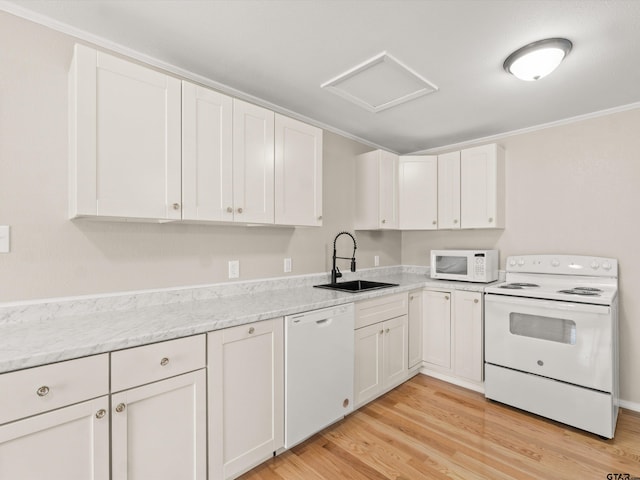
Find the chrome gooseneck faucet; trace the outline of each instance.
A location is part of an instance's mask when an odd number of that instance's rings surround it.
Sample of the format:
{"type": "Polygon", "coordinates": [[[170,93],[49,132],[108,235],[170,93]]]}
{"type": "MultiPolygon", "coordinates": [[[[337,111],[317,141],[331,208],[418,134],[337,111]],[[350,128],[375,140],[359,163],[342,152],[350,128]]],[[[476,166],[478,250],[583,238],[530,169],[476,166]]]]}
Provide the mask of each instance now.
{"type": "Polygon", "coordinates": [[[357,248],[357,244],[355,238],[350,232],[343,231],[338,233],[334,239],[333,246],[332,268],[331,273],[331,283],[335,284],[338,278],[342,277],[342,274],[336,264],[336,259],[351,259],[351,264],[350,268],[351,272],[356,272],[356,266],[355,253],[357,248]],[[342,235],[347,235],[352,238],[353,244],[353,252],[351,258],[347,257],[338,257],[336,251],[336,240],[342,235]]]}

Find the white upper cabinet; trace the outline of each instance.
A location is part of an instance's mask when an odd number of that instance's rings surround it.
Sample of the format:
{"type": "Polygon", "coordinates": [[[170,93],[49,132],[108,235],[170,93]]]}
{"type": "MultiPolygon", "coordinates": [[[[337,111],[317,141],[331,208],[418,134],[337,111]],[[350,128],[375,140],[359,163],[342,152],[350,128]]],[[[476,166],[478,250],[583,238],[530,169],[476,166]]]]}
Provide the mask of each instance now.
{"type": "Polygon", "coordinates": [[[459,229],[460,228],[460,152],[456,151],[446,154],[438,155],[437,159],[438,167],[438,227],[441,229],[459,229]]]}
{"type": "Polygon", "coordinates": [[[438,158],[438,228],[446,229],[504,228],[505,206],[505,162],[504,149],[496,144],[489,144],[437,156],[438,158]]]}
{"type": "Polygon", "coordinates": [[[490,144],[461,151],[461,218],[462,228],[504,228],[505,214],[504,200],[505,192],[504,181],[505,157],[503,148],[495,144],[490,144]]]}
{"type": "Polygon", "coordinates": [[[178,79],[81,45],[76,45],[70,76],[70,217],[95,216],[157,220],[181,219],[181,188],[180,181],[181,159],[181,83],[178,79]]]}
{"type": "Polygon", "coordinates": [[[258,106],[234,99],[233,104],[233,176],[234,220],[241,222],[274,224],[274,112],[258,106]]]}
{"type": "Polygon", "coordinates": [[[438,158],[434,156],[400,156],[399,161],[399,228],[403,230],[429,230],[438,229],[438,158]]]}
{"type": "Polygon", "coordinates": [[[182,90],[182,218],[186,220],[213,221],[233,221],[233,163],[232,153],[233,103],[232,98],[212,90],[183,81],[182,90]]]}
{"type": "Polygon", "coordinates": [[[322,226],[322,192],[323,134],[321,129],[281,115],[275,114],[275,223],[285,225],[322,226]]]}
{"type": "Polygon", "coordinates": [[[356,156],[356,215],[355,230],[398,229],[398,190],[399,156],[382,150],[377,150],[356,156]]]}

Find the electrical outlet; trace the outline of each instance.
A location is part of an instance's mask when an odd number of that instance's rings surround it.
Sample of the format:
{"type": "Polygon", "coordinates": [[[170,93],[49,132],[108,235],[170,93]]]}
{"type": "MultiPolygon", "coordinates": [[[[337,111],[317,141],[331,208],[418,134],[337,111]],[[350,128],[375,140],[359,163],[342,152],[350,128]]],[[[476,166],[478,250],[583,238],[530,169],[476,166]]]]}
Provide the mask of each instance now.
{"type": "Polygon", "coordinates": [[[377,267],[379,266],[379,257],[380,256],[376,255],[374,257],[374,266],[377,267]]]}
{"type": "Polygon", "coordinates": [[[292,262],[291,258],[285,258],[284,261],[284,272],[286,273],[290,273],[292,270],[292,262]]]}
{"type": "Polygon", "coordinates": [[[239,278],[239,260],[232,260],[228,262],[228,278],[231,279],[239,278]]]}

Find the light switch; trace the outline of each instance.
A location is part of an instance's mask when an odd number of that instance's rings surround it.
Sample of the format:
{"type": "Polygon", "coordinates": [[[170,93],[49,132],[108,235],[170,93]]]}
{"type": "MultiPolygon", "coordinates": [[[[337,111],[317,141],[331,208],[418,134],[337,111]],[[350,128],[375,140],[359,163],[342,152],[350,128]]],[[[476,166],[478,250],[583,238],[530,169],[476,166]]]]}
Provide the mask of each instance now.
{"type": "Polygon", "coordinates": [[[10,226],[4,225],[6,226],[0,226],[0,253],[10,253],[10,226]]]}
{"type": "Polygon", "coordinates": [[[292,262],[291,258],[285,258],[284,261],[284,272],[286,273],[290,273],[292,270],[292,262]]]}

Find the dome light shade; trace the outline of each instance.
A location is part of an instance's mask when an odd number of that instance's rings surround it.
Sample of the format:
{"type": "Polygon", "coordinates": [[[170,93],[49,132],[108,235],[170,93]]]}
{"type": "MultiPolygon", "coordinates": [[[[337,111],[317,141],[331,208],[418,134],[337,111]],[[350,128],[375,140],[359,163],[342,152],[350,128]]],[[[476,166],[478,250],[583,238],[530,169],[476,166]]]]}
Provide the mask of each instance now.
{"type": "Polygon", "coordinates": [[[569,40],[562,38],[551,38],[531,43],[517,50],[507,57],[503,65],[504,69],[518,78],[527,81],[534,81],[544,77],[556,69],[572,48],[572,44],[569,40]]]}

